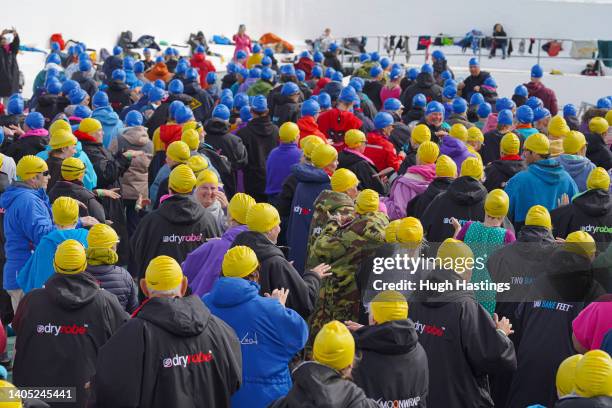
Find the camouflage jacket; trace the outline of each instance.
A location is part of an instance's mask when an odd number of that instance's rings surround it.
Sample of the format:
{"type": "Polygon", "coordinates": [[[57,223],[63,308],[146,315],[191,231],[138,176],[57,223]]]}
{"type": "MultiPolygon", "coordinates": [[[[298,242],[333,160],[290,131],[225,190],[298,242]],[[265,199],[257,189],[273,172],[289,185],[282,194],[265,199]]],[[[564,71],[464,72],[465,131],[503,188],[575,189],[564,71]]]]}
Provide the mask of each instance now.
{"type": "Polygon", "coordinates": [[[331,267],[332,275],[322,280],[316,307],[311,319],[311,341],[324,324],[332,320],[357,320],[359,315],[359,307],[360,297],[355,278],[362,262],[372,255],[378,247],[385,242],[384,231],[389,221],[386,215],[380,211],[359,216],[348,224],[341,226],[334,222],[328,224],[314,244],[310,255],[309,264],[328,263],[331,267]]]}
{"type": "MultiPolygon", "coordinates": [[[[349,217],[352,221],[354,217],[354,202],[347,194],[343,193],[335,192],[331,190],[323,190],[316,199],[313,206],[314,212],[309,231],[308,239],[307,254],[310,254],[310,250],[314,244],[315,240],[321,235],[321,233],[331,220],[336,217],[345,218],[349,217]]],[[[317,264],[312,265],[307,262],[305,270],[308,270],[317,265],[317,264]]]]}

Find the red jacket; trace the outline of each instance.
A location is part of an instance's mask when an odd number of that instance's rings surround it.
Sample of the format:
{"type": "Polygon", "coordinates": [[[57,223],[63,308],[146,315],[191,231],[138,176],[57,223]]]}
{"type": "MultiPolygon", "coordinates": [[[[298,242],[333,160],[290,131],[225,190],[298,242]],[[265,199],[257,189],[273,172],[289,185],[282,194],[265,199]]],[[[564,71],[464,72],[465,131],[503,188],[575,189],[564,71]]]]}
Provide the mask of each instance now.
{"type": "Polygon", "coordinates": [[[318,119],[318,126],[320,131],[326,135],[328,139],[332,139],[334,146],[339,152],[343,150],[345,146],[343,141],[344,137],[344,133],[351,129],[360,129],[362,126],[362,121],[352,113],[347,111],[342,111],[336,108],[332,108],[334,109],[321,113],[318,119]]]}
{"type": "Polygon", "coordinates": [[[313,92],[314,95],[318,95],[327,84],[331,82],[331,79],[329,78],[324,78],[326,77],[319,79],[317,83],[313,92]]]}
{"type": "Polygon", "coordinates": [[[304,116],[297,121],[297,124],[300,130],[300,135],[299,140],[310,135],[314,135],[320,137],[327,144],[327,138],[325,134],[319,130],[317,123],[312,116],[304,116]]]}
{"type": "Polygon", "coordinates": [[[315,65],[314,61],[308,58],[303,57],[305,58],[300,58],[298,62],[294,65],[295,69],[300,69],[304,71],[306,76],[305,75],[306,80],[310,80],[311,79],[311,75],[312,69],[315,65]]]}
{"type": "Polygon", "coordinates": [[[211,61],[205,59],[205,54],[194,54],[190,60],[191,67],[195,68],[198,72],[199,76],[200,85],[203,89],[207,89],[206,77],[209,72],[215,72],[216,70],[214,66],[211,61]]]}
{"type": "Polygon", "coordinates": [[[396,153],[393,143],[388,140],[385,136],[376,131],[368,133],[367,138],[367,143],[364,155],[371,159],[374,163],[379,172],[389,167],[393,168],[397,172],[401,164],[402,160],[396,153]]]}
{"type": "Polygon", "coordinates": [[[544,107],[550,110],[551,116],[555,116],[558,112],[557,100],[555,92],[551,89],[545,86],[540,82],[530,82],[524,85],[527,87],[529,93],[529,97],[534,96],[540,98],[543,102],[544,107]]]}

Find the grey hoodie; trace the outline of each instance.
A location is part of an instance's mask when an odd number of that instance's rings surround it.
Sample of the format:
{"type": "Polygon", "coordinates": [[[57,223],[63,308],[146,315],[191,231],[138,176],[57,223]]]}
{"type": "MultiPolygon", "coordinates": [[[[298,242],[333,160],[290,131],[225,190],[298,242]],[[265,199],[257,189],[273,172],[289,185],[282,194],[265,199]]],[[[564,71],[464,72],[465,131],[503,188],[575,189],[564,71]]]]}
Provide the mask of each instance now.
{"type": "Polygon", "coordinates": [[[146,127],[140,126],[123,128],[118,137],[111,142],[110,149],[113,153],[131,150],[142,151],[146,153],[141,156],[133,158],[129,167],[120,179],[121,185],[121,194],[123,199],[133,200],[137,200],[140,193],[144,197],[148,197],[148,168],[152,158],[153,152],[153,142],[149,139],[146,127]]]}

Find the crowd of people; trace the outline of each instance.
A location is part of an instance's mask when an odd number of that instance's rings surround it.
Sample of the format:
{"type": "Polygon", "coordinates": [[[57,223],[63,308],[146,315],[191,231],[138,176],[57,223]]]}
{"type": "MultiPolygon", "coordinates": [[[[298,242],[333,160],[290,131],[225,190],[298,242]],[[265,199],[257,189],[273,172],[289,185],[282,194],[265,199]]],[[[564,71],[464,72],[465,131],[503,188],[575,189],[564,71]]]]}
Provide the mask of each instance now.
{"type": "MultiPolygon", "coordinates": [[[[170,47],[159,53],[145,48],[141,56],[117,46],[105,61],[93,60],[83,43],[64,50],[55,42],[35,82],[32,97],[25,99],[15,84],[0,84],[4,102],[0,108],[0,193],[3,278],[0,299],[0,349],[6,349],[6,335],[15,336],[14,360],[6,351],[0,361],[13,374],[1,383],[0,394],[40,387],[70,387],[73,391],[45,401],[25,398],[11,406],[94,407],[508,407],[612,407],[612,246],[612,203],[610,195],[612,96],[603,96],[581,115],[572,103],[559,108],[554,91],[545,85],[542,67],[533,65],[528,82],[517,85],[513,95],[498,95],[496,80],[471,57],[468,77],[457,79],[440,50],[432,52],[432,63],[408,69],[375,52],[361,55],[359,67],[350,73],[338,60],[338,44],[321,40],[321,51],[299,53],[293,63],[280,63],[272,50],[250,40],[242,26],[235,37],[236,53],[222,76],[200,46],[188,57],[170,47]]],[[[1,33],[0,70],[10,70],[20,38],[15,31],[1,33]]]]}

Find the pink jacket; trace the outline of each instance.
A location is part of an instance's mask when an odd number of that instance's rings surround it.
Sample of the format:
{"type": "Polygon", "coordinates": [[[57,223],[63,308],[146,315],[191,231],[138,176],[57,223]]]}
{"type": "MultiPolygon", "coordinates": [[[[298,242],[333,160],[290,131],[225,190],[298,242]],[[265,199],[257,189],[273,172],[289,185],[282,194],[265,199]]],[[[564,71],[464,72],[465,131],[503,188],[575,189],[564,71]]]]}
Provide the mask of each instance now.
{"type": "Polygon", "coordinates": [[[387,214],[391,220],[399,219],[406,216],[406,208],[409,202],[415,197],[424,192],[435,177],[435,164],[428,164],[426,165],[418,165],[410,167],[404,176],[398,177],[393,184],[390,191],[389,197],[385,197],[381,198],[381,202],[385,204],[387,208],[387,214]]]}
{"type": "Polygon", "coordinates": [[[578,316],[572,322],[573,333],[577,340],[585,349],[589,350],[598,349],[601,345],[603,339],[605,335],[612,327],[612,321],[609,319],[612,314],[612,303],[610,297],[606,295],[606,298],[592,303],[580,312],[578,316]]]}
{"type": "Polygon", "coordinates": [[[390,98],[394,98],[399,99],[401,95],[401,87],[399,86],[393,87],[395,88],[390,88],[386,86],[385,86],[381,89],[380,94],[380,98],[382,103],[384,104],[385,100],[390,98]]]}
{"type": "Polygon", "coordinates": [[[498,114],[496,113],[491,113],[487,118],[484,125],[482,129],[482,133],[485,134],[497,128],[497,118],[498,114]]]}
{"type": "Polygon", "coordinates": [[[246,52],[247,54],[247,58],[250,53],[252,48],[252,43],[250,38],[247,34],[243,34],[241,35],[235,34],[233,37],[233,41],[235,42],[235,46],[234,59],[236,58],[236,55],[238,51],[242,50],[246,52]]]}
{"type": "Polygon", "coordinates": [[[558,107],[557,98],[555,92],[551,89],[545,86],[540,82],[530,82],[525,85],[528,90],[529,97],[535,96],[541,99],[545,108],[549,110],[552,116],[556,115],[558,111],[558,107]]]}

